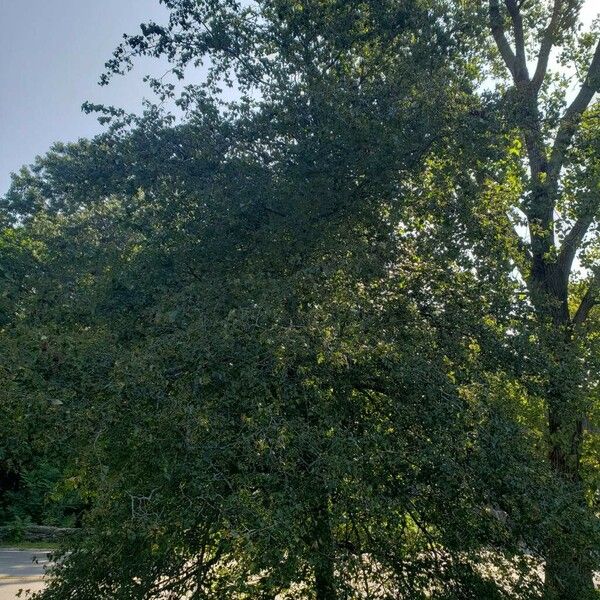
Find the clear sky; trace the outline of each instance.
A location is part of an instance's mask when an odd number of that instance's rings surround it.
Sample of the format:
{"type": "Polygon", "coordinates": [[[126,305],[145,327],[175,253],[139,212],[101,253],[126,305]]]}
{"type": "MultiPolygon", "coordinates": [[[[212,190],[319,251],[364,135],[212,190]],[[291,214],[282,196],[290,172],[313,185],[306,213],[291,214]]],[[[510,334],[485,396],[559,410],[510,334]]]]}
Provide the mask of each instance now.
{"type": "Polygon", "coordinates": [[[33,160],[35,155],[44,153],[54,141],[71,141],[101,131],[94,116],[82,114],[81,105],[84,100],[121,106],[137,111],[144,96],[151,97],[151,93],[142,79],[147,72],[158,73],[161,67],[152,63],[139,64],[133,72],[125,77],[116,77],[108,87],[101,87],[96,84],[105,63],[125,32],[134,32],[142,21],[153,19],[160,22],[165,20],[166,10],[157,0],[0,0],[0,195],[8,189],[10,172],[33,160]]]}
{"type": "MultiPolygon", "coordinates": [[[[96,134],[101,129],[93,116],[83,114],[80,109],[83,100],[121,106],[129,110],[139,109],[143,95],[152,96],[141,78],[148,72],[159,74],[161,67],[153,63],[139,63],[133,73],[123,77],[116,77],[108,87],[98,87],[97,81],[104,64],[121,38],[122,33],[135,31],[142,20],[165,21],[166,11],[157,0],[0,0],[0,195],[8,189],[10,172],[33,160],[35,155],[44,153],[54,141],[70,141],[96,134]]],[[[600,8],[597,0],[587,0],[583,17],[590,22],[600,8]]]]}

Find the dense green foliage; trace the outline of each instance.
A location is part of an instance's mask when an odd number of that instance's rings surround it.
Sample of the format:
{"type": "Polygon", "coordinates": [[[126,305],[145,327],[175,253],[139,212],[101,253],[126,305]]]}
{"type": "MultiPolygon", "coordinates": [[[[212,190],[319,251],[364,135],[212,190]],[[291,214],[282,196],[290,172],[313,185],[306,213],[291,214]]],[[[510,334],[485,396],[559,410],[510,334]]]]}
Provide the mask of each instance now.
{"type": "Polygon", "coordinates": [[[203,61],[208,65],[205,85],[184,87],[152,80],[162,102],[176,101],[183,115],[178,120],[152,105],[138,118],[99,106],[108,131],[90,141],[58,146],[19,173],[0,206],[0,374],[0,473],[2,518],[81,524],[81,535],[70,541],[43,598],[50,600],[173,598],[460,599],[593,598],[592,574],[599,566],[598,313],[595,309],[598,265],[598,169],[596,107],[591,103],[600,75],[600,50],[590,59],[596,37],[576,29],[578,1],[464,4],[437,0],[311,0],[211,1],[165,0],[171,16],[168,25],[144,24],[140,35],[128,37],[107,66],[104,83],[140,55],[167,56],[178,79],[203,61]],[[564,110],[567,82],[547,72],[544,57],[554,44],[587,75],[574,103],[564,110]],[[540,47],[538,68],[531,78],[523,55],[540,47]],[[221,87],[234,87],[236,100],[225,101],[221,87]]]}

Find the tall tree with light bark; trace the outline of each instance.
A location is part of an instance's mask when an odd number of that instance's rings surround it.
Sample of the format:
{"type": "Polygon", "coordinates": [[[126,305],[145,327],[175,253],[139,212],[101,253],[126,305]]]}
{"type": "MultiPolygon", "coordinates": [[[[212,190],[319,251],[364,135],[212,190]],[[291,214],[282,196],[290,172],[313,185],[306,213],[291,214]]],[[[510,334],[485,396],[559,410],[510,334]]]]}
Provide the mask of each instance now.
{"type": "MultiPolygon", "coordinates": [[[[527,229],[527,235],[520,234],[520,271],[529,291],[527,302],[532,302],[537,318],[538,351],[549,359],[544,377],[547,418],[547,453],[549,462],[557,480],[572,492],[572,506],[565,508],[565,515],[587,509],[580,464],[587,419],[586,400],[593,374],[586,376],[582,363],[581,345],[585,345],[586,321],[600,299],[600,278],[595,231],[600,215],[600,184],[597,153],[593,150],[598,134],[593,125],[599,116],[593,98],[600,89],[600,45],[592,33],[582,34],[579,18],[582,6],[581,0],[555,0],[551,3],[522,0],[490,0],[487,4],[489,28],[499,57],[509,74],[509,81],[502,91],[502,104],[509,121],[522,141],[521,159],[523,167],[522,190],[516,207],[527,229]],[[550,67],[554,61],[563,71],[556,73],[550,67]],[[566,71],[569,67],[576,72],[568,81],[566,71]],[[573,93],[570,87],[574,79],[577,85],[573,93]]],[[[546,551],[545,581],[548,598],[586,598],[592,594],[592,549],[588,541],[564,521],[549,538],[546,551]]]]}

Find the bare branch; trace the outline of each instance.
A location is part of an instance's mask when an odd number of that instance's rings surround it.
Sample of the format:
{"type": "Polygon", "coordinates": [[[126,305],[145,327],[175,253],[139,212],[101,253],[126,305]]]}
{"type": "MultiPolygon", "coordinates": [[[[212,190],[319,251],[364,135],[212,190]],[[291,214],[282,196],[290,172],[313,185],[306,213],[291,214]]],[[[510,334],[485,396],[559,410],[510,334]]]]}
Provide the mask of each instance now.
{"type": "Polygon", "coordinates": [[[489,0],[489,14],[491,31],[499,51],[514,80],[517,78],[516,59],[515,55],[506,37],[502,17],[498,0],[489,0]]]}
{"type": "Polygon", "coordinates": [[[549,58],[555,41],[555,37],[559,24],[564,0],[554,0],[552,15],[548,26],[545,30],[541,43],[536,67],[532,81],[532,85],[536,93],[540,90],[547,71],[549,58]]]}
{"type": "Polygon", "coordinates": [[[561,120],[554,144],[551,152],[549,175],[556,181],[564,162],[566,152],[576,131],[582,115],[587,108],[595,93],[600,90],[600,41],[596,47],[587,75],[577,95],[565,112],[561,120]]]}

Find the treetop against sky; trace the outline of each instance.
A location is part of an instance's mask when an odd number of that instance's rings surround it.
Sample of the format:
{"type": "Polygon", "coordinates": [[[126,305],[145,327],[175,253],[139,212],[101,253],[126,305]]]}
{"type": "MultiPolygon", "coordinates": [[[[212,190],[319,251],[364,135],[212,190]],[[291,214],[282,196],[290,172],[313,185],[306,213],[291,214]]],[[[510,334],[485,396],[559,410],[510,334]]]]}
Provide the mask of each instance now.
{"type": "MultiPolygon", "coordinates": [[[[31,162],[35,156],[44,153],[54,141],[73,141],[80,137],[89,137],[103,130],[94,117],[81,112],[81,105],[85,100],[123,107],[138,112],[142,96],[152,98],[152,93],[142,80],[144,74],[161,75],[167,66],[148,59],[138,64],[134,72],[123,78],[114,78],[110,86],[100,88],[97,84],[99,75],[123,33],[135,31],[139,23],[146,20],[164,21],[168,11],[156,0],[67,0],[25,0],[21,1],[1,0],[0,5],[0,21],[5,25],[0,43],[3,59],[0,64],[0,78],[4,83],[0,88],[0,195],[6,192],[10,182],[10,173],[31,162]]],[[[591,22],[599,11],[595,0],[585,0],[582,15],[582,22],[591,22]]]]}

